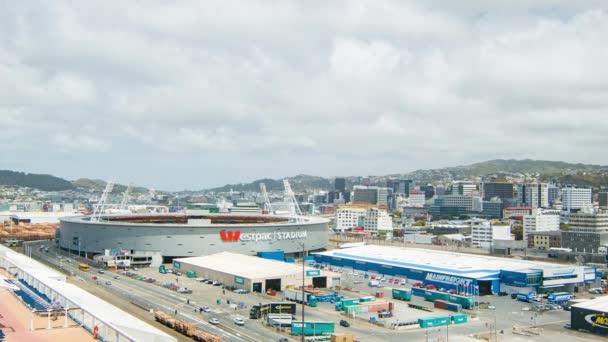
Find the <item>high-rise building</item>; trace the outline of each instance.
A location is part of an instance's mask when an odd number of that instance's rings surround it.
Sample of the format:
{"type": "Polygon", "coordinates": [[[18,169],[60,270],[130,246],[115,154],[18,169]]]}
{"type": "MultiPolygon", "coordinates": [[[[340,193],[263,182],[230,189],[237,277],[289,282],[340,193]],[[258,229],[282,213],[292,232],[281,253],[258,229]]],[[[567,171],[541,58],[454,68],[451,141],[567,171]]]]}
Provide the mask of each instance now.
{"type": "Polygon", "coordinates": [[[562,198],[562,211],[572,212],[572,211],[592,206],[592,193],[591,189],[576,188],[567,188],[561,188],[562,198]]]}
{"type": "Polygon", "coordinates": [[[351,229],[357,226],[359,221],[359,218],[365,216],[366,210],[359,208],[338,208],[335,213],[335,230],[340,231],[351,229]]]}
{"type": "Polygon", "coordinates": [[[354,186],[353,193],[353,203],[359,203],[378,204],[378,192],[377,187],[373,187],[363,186],[358,185],[354,186]]]}
{"type": "Polygon", "coordinates": [[[495,197],[497,197],[502,200],[514,198],[514,187],[512,183],[500,182],[483,182],[483,196],[484,200],[488,201],[495,197]]]}
{"type": "Polygon", "coordinates": [[[412,180],[405,179],[401,179],[400,181],[399,179],[399,184],[397,193],[404,195],[405,198],[409,197],[409,193],[412,189],[412,180]]]}
{"type": "Polygon", "coordinates": [[[452,189],[451,192],[452,195],[457,195],[472,196],[475,191],[477,190],[477,185],[469,181],[454,181],[451,186],[452,189]]]}
{"type": "Polygon", "coordinates": [[[548,195],[548,185],[545,183],[522,183],[517,185],[518,191],[518,201],[521,206],[526,206],[534,208],[549,208],[548,195]]]}
{"type": "Polygon", "coordinates": [[[577,251],[587,251],[585,252],[597,251],[599,247],[608,246],[608,211],[600,211],[595,213],[586,213],[582,212],[569,214],[569,227],[568,231],[562,231],[562,247],[571,249],[577,251]]]}
{"type": "Polygon", "coordinates": [[[410,195],[408,199],[408,206],[413,207],[423,207],[425,204],[425,195],[422,191],[410,190],[410,195]]]}
{"type": "Polygon", "coordinates": [[[501,199],[497,197],[495,197],[488,201],[483,201],[483,204],[482,213],[484,217],[491,218],[498,218],[498,219],[502,218],[503,211],[503,203],[501,199]]]}
{"type": "Polygon", "coordinates": [[[423,186],[420,186],[420,191],[424,192],[426,201],[427,200],[430,199],[434,197],[435,193],[434,187],[431,185],[427,185],[423,186]]]}
{"type": "Polygon", "coordinates": [[[608,209],[608,192],[601,192],[598,194],[598,198],[599,204],[600,209],[608,209]]]}
{"type": "Polygon", "coordinates": [[[548,201],[550,206],[552,206],[558,198],[559,198],[560,194],[559,188],[552,184],[549,184],[548,187],[548,201]]]}
{"type": "Polygon", "coordinates": [[[491,248],[494,240],[511,240],[511,225],[492,225],[489,221],[485,220],[471,219],[471,244],[476,247],[485,248],[491,248]]]}
{"type": "Polygon", "coordinates": [[[399,189],[399,180],[397,179],[392,179],[392,178],[386,180],[386,187],[390,189],[392,189],[393,193],[397,193],[399,189]]]}
{"type": "Polygon", "coordinates": [[[346,179],[344,178],[335,178],[334,186],[336,191],[343,192],[346,190],[346,179]]]}
{"type": "Polygon", "coordinates": [[[371,208],[366,211],[364,221],[364,231],[393,231],[392,219],[389,214],[384,210],[375,208],[371,208]]]}
{"type": "Polygon", "coordinates": [[[560,231],[560,216],[554,213],[545,213],[540,210],[536,210],[530,215],[524,215],[523,220],[523,237],[524,241],[528,241],[528,236],[533,233],[537,232],[556,231],[560,231]]]}
{"type": "Polygon", "coordinates": [[[389,197],[389,195],[392,195],[392,189],[389,189],[385,187],[377,187],[377,205],[382,208],[387,208],[389,207],[388,203],[389,197]]]}

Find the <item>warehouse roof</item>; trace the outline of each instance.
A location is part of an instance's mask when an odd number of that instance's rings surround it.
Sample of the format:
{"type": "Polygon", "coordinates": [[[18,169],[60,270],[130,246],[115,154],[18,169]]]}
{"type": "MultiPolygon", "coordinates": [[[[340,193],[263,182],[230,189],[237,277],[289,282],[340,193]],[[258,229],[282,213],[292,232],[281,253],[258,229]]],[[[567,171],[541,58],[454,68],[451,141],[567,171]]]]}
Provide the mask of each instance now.
{"type": "Polygon", "coordinates": [[[40,282],[44,284],[57,293],[95,317],[100,321],[107,324],[113,329],[121,332],[133,338],[138,341],[148,341],[171,342],[177,341],[175,338],[126,312],[86,291],[75,285],[66,282],[64,275],[31,258],[0,245],[0,258],[35,278],[40,282]]]}
{"type": "Polygon", "coordinates": [[[497,275],[501,270],[521,272],[526,273],[543,270],[557,270],[565,268],[581,267],[583,266],[564,265],[542,262],[468,254],[445,251],[432,250],[413,248],[405,248],[369,245],[364,247],[357,247],[341,250],[333,250],[316,254],[339,258],[410,268],[474,278],[483,278],[497,275]]]}
{"type": "MultiPolygon", "coordinates": [[[[240,254],[228,252],[223,252],[205,256],[174,259],[176,261],[195,266],[206,268],[215,271],[251,279],[263,279],[280,277],[288,275],[299,275],[303,272],[301,265],[240,254]]],[[[307,267],[305,269],[312,269],[307,267]]]]}
{"type": "Polygon", "coordinates": [[[572,305],[572,307],[585,309],[599,311],[608,312],[608,296],[604,296],[598,298],[579,303],[579,304],[572,305]]]}

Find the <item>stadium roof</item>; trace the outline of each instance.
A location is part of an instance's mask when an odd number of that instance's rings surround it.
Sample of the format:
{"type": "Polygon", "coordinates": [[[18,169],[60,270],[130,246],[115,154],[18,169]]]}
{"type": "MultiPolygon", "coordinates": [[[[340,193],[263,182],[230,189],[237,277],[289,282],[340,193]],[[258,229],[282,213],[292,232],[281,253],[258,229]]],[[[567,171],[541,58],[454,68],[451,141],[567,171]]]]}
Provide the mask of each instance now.
{"type": "MultiPolygon", "coordinates": [[[[251,279],[260,279],[275,278],[290,275],[302,275],[302,266],[291,263],[235,253],[227,252],[222,252],[206,256],[184,258],[174,259],[177,261],[195,266],[206,268],[215,271],[251,279]]],[[[305,269],[313,269],[308,267],[305,269]]]]}
{"type": "Polygon", "coordinates": [[[389,265],[400,267],[436,272],[464,277],[478,278],[494,277],[502,270],[527,273],[564,268],[572,268],[572,265],[563,265],[544,262],[495,257],[434,250],[367,245],[369,246],[328,251],[315,254],[347,259],[389,265]]]}

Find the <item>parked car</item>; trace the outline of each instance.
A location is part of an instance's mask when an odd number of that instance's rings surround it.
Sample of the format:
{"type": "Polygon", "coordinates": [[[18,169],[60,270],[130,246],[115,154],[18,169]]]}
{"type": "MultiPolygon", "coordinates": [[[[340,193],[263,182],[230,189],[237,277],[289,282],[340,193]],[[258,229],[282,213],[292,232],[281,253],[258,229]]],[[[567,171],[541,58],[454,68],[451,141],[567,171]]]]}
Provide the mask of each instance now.
{"type": "Polygon", "coordinates": [[[571,323],[566,323],[564,326],[564,328],[569,329],[571,329],[571,323]]]}
{"type": "Polygon", "coordinates": [[[510,295],[512,299],[516,299],[517,297],[517,293],[511,293],[511,295],[510,295]]]}
{"type": "Polygon", "coordinates": [[[437,288],[432,284],[429,284],[424,287],[428,290],[433,290],[437,288]]]}
{"type": "Polygon", "coordinates": [[[219,320],[216,318],[214,317],[209,319],[209,323],[215,325],[219,324],[219,320]]]}
{"type": "Polygon", "coordinates": [[[99,269],[98,272],[100,274],[104,274],[104,270],[103,269],[99,269]]]}
{"type": "Polygon", "coordinates": [[[412,287],[422,287],[422,282],[417,282],[413,284],[412,287]]]}
{"type": "Polygon", "coordinates": [[[117,280],[121,278],[119,277],[121,276],[118,275],[114,276],[114,279],[118,279],[117,280]]]}
{"type": "Polygon", "coordinates": [[[204,312],[209,312],[212,310],[208,307],[203,307],[200,309],[204,312]]]}
{"type": "Polygon", "coordinates": [[[106,281],[105,284],[106,285],[111,285],[111,282],[110,281],[106,281]]]}
{"type": "Polygon", "coordinates": [[[237,317],[233,319],[233,321],[236,325],[243,326],[245,325],[245,321],[241,318],[239,317],[237,317]]]}
{"type": "Polygon", "coordinates": [[[339,323],[340,326],[346,327],[350,327],[350,323],[346,320],[340,320],[339,323]]]}
{"type": "Polygon", "coordinates": [[[220,282],[213,282],[212,285],[215,286],[222,286],[222,283],[220,282]]]}
{"type": "Polygon", "coordinates": [[[406,280],[404,279],[402,279],[400,283],[402,285],[406,285],[406,280]]]}

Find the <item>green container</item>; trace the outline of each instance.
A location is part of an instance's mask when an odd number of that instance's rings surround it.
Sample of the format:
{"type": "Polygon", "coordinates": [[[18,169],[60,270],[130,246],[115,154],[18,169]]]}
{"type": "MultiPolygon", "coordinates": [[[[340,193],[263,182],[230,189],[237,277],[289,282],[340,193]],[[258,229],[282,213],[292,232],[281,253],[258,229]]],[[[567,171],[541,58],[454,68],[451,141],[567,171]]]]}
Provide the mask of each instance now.
{"type": "Polygon", "coordinates": [[[302,322],[293,322],[291,325],[291,334],[296,335],[302,335],[303,332],[305,336],[319,335],[330,334],[334,333],[335,329],[335,322],[304,322],[304,328],[302,328],[302,322]]]}
{"type": "Polygon", "coordinates": [[[406,301],[410,301],[412,296],[412,291],[407,289],[392,289],[392,295],[394,299],[404,300],[406,301]]]}
{"type": "Polygon", "coordinates": [[[438,316],[436,317],[432,317],[420,318],[419,317],[418,322],[421,328],[426,328],[439,326],[446,325],[450,324],[451,321],[450,316],[438,316]]]}
{"type": "Polygon", "coordinates": [[[346,306],[350,306],[358,304],[360,301],[360,299],[358,298],[353,298],[349,299],[344,299],[340,301],[336,302],[335,306],[335,310],[338,311],[343,311],[346,306]]]}
{"type": "Polygon", "coordinates": [[[452,321],[453,319],[454,324],[458,324],[465,323],[468,321],[468,316],[465,314],[456,314],[452,316],[452,321]]]}
{"type": "Polygon", "coordinates": [[[377,299],[373,296],[365,296],[367,297],[363,297],[359,298],[359,302],[361,303],[366,302],[372,302],[376,300],[377,299]]]}

